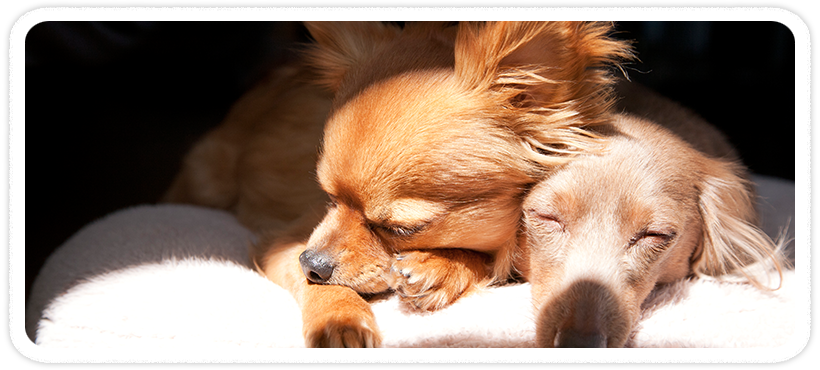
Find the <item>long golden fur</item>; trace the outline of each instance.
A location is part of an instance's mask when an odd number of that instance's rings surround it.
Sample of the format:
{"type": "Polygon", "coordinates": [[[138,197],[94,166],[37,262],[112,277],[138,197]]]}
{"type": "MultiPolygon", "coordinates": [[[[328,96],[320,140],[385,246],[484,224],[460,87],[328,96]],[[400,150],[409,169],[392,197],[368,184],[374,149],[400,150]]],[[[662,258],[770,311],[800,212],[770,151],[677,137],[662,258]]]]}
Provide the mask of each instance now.
{"type": "Polygon", "coordinates": [[[592,22],[410,22],[403,27],[379,22],[314,22],[306,25],[315,42],[306,52],[307,68],[281,69],[239,101],[224,122],[194,147],[165,199],[230,209],[260,236],[251,254],[261,273],[292,292],[302,308],[307,346],[379,346],[381,335],[363,294],[396,291],[407,304],[422,310],[438,310],[479,286],[506,280],[515,274],[523,194],[554,167],[601,146],[601,140],[587,129],[608,122],[613,101],[611,67],[631,55],[630,44],[610,38],[611,24],[592,22]]]}
{"type": "Polygon", "coordinates": [[[526,233],[523,248],[529,268],[525,274],[533,286],[533,297],[537,310],[537,342],[542,347],[621,347],[627,341],[640,312],[642,302],[657,285],[688,277],[738,277],[766,290],[773,282],[762,281],[749,269],[762,264],[780,270],[781,260],[775,243],[756,226],[755,196],[746,178],[746,172],[721,134],[697,117],[680,107],[632,84],[624,83],[621,90],[627,97],[622,103],[624,107],[640,115],[616,115],[609,125],[599,127],[608,144],[601,153],[583,155],[555,171],[533,189],[524,202],[526,233]]]}

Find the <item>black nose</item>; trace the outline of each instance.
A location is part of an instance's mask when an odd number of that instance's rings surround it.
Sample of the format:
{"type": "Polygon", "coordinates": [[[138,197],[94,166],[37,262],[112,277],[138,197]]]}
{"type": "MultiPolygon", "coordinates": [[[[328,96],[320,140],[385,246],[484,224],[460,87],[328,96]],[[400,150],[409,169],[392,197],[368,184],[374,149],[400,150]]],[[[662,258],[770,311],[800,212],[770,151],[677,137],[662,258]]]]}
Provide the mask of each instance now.
{"type": "Polygon", "coordinates": [[[333,260],[323,253],[310,250],[306,250],[300,255],[299,259],[302,270],[307,279],[315,283],[326,283],[331,277],[334,270],[333,260]]]}

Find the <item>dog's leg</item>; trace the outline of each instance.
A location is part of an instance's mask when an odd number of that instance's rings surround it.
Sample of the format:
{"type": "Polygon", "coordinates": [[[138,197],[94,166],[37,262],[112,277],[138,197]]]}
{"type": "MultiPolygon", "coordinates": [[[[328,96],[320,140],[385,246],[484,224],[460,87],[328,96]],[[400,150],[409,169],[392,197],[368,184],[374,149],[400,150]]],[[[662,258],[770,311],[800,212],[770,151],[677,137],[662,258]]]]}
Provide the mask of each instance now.
{"type": "Polygon", "coordinates": [[[306,278],[299,263],[299,256],[306,248],[305,241],[316,221],[302,219],[283,236],[276,237],[272,243],[261,243],[257,245],[254,260],[261,272],[273,282],[291,292],[301,308],[303,323],[303,330],[306,346],[311,347],[380,347],[381,337],[375,318],[368,302],[352,289],[344,286],[311,284],[306,278]]]}
{"type": "Polygon", "coordinates": [[[370,304],[350,288],[336,285],[321,285],[309,284],[303,292],[301,302],[303,321],[303,332],[307,347],[325,347],[372,348],[381,346],[381,337],[373,314],[370,308],[370,304]]]}
{"type": "Polygon", "coordinates": [[[469,293],[473,289],[486,284],[489,280],[489,256],[475,251],[458,249],[432,249],[430,250],[420,250],[404,251],[396,256],[391,270],[393,274],[391,285],[404,302],[419,310],[432,311],[446,307],[462,296],[469,293]]]}

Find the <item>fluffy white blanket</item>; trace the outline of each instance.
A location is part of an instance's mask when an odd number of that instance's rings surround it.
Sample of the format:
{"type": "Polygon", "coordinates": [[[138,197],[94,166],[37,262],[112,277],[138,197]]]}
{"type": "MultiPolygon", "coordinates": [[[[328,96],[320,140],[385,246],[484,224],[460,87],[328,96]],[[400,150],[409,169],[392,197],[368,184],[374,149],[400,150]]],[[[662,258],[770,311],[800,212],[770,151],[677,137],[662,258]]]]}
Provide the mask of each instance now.
{"type": "MultiPolygon", "coordinates": [[[[255,273],[247,263],[247,247],[253,236],[226,212],[188,206],[163,205],[136,207],[117,212],[88,225],[58,249],[49,259],[34,283],[26,315],[26,331],[41,348],[126,348],[130,350],[182,348],[289,347],[304,347],[299,309],[289,293],[255,273]]],[[[795,272],[785,272],[782,289],[766,293],[745,285],[703,280],[684,281],[656,290],[647,302],[642,319],[627,346],[634,347],[772,347],[788,343],[797,326],[795,306],[804,298],[794,292],[795,272]]],[[[372,304],[386,347],[532,347],[534,331],[528,284],[493,288],[465,298],[439,312],[424,315],[405,311],[394,297],[372,304]]],[[[794,183],[757,177],[758,188],[766,203],[761,210],[770,233],[776,233],[794,214],[794,183]]]]}

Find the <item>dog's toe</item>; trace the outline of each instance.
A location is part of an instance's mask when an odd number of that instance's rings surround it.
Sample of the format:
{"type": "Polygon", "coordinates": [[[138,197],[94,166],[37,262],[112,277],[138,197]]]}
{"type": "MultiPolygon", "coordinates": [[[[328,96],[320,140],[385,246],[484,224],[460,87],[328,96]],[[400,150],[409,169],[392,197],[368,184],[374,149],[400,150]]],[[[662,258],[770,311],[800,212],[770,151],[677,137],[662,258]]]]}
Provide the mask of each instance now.
{"type": "Polygon", "coordinates": [[[377,331],[364,321],[357,323],[349,323],[342,321],[329,323],[324,327],[317,330],[311,330],[305,333],[306,346],[316,348],[371,348],[380,347],[381,339],[377,331]]]}
{"type": "Polygon", "coordinates": [[[480,280],[483,272],[483,256],[476,256],[474,252],[457,250],[421,250],[419,251],[405,251],[396,256],[391,271],[393,273],[391,286],[404,302],[413,308],[426,311],[435,311],[450,305],[480,280]]]}

